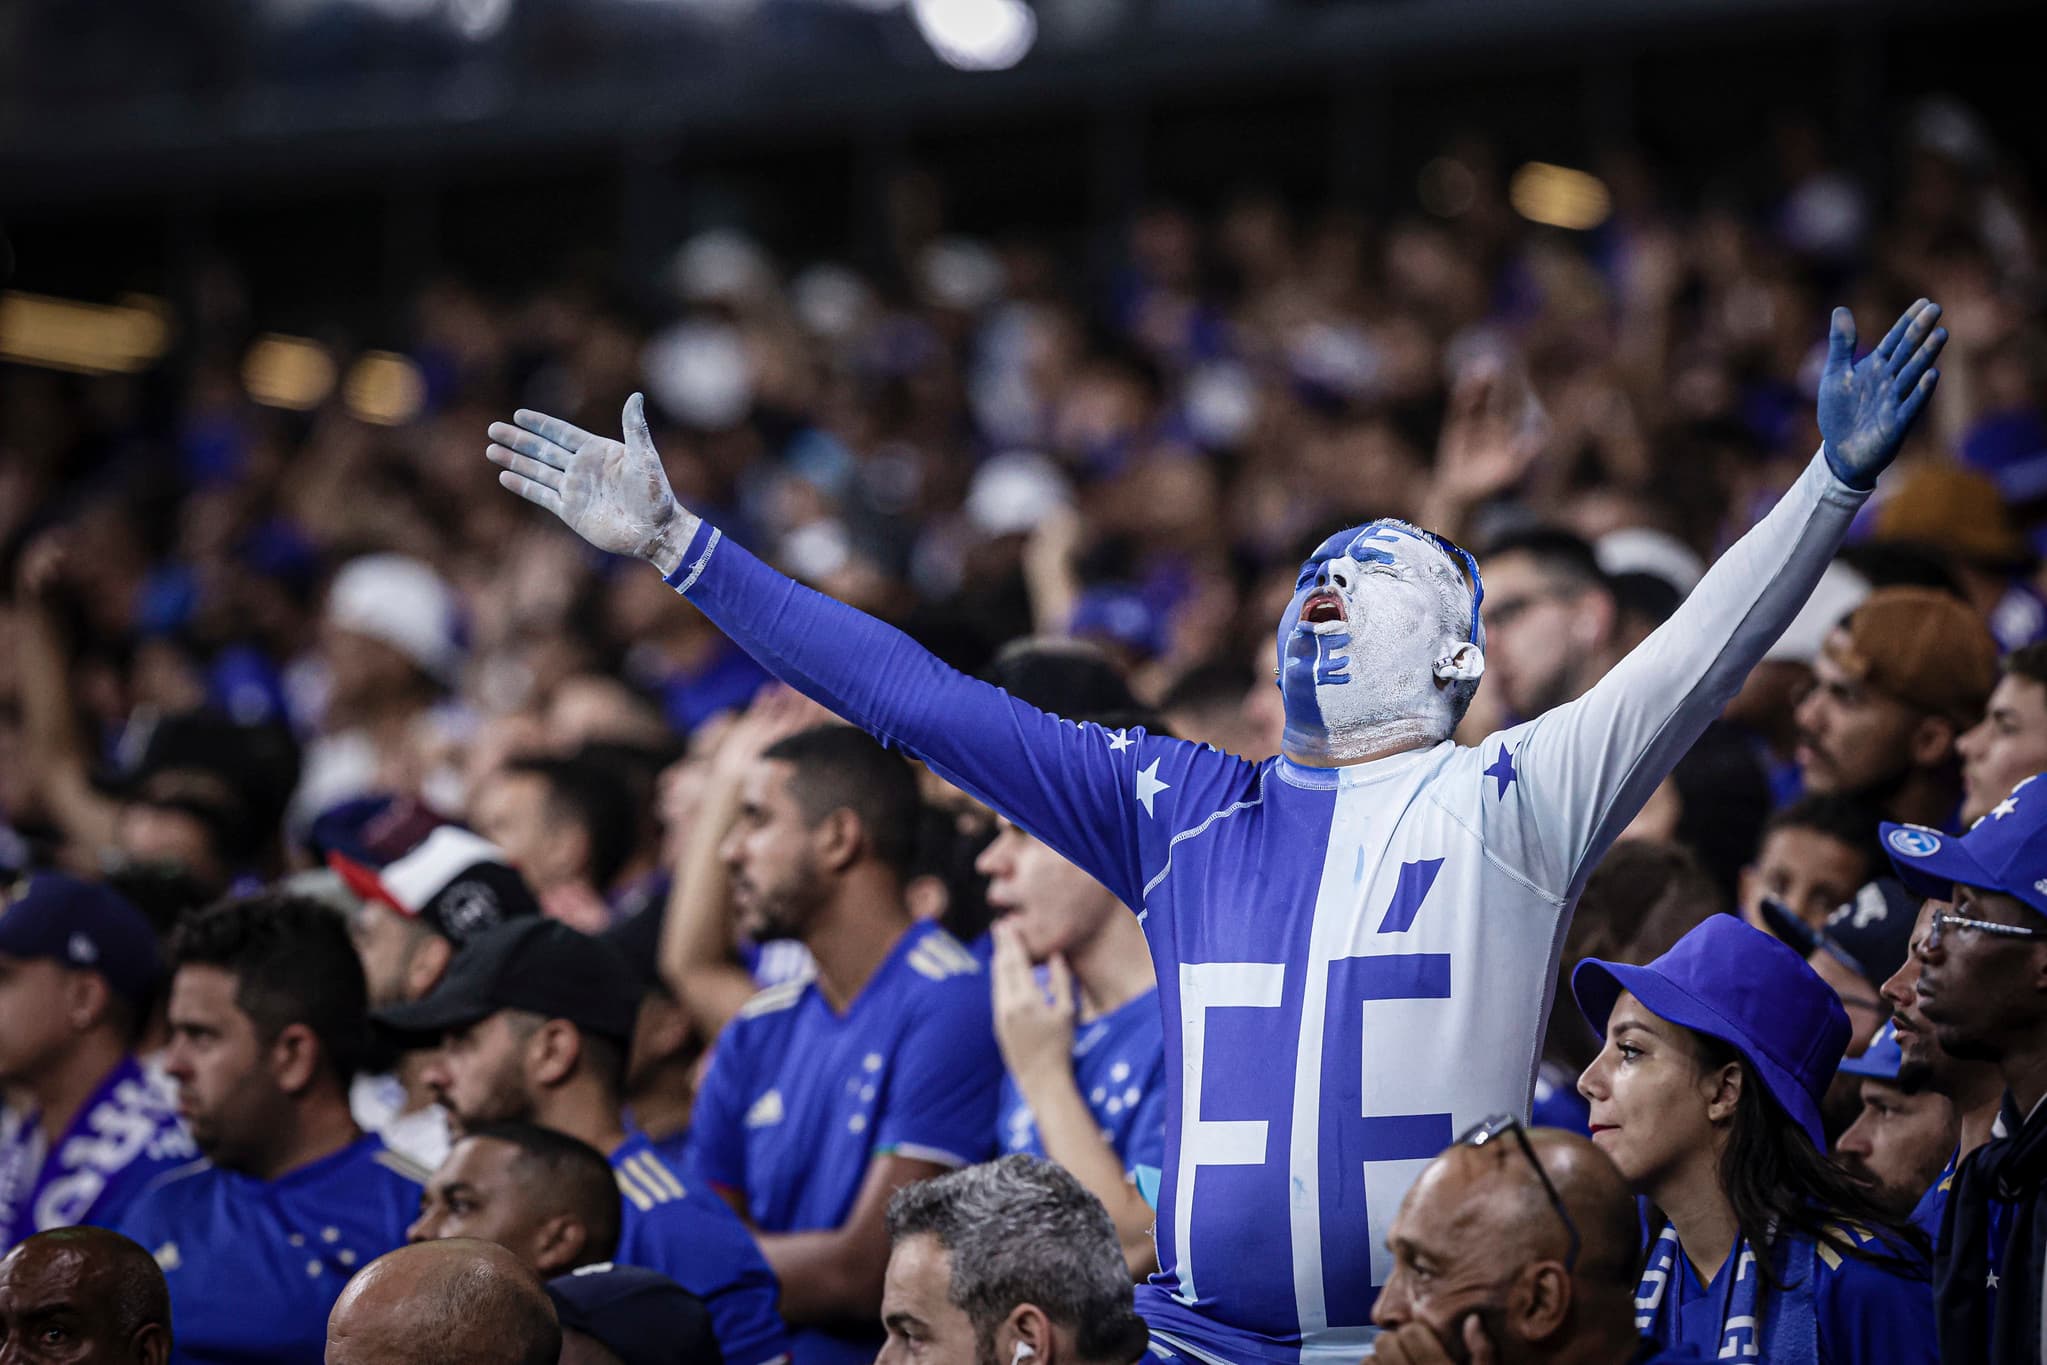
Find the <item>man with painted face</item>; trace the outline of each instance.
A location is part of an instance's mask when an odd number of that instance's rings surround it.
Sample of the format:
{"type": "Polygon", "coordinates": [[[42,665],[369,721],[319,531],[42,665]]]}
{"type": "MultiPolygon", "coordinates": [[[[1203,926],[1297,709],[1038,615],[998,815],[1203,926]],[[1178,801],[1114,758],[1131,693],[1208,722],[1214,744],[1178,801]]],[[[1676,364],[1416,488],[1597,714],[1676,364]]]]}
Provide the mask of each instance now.
{"type": "Polygon", "coordinates": [[[1581,697],[1468,749],[1449,740],[1484,670],[1477,566],[1447,542],[1400,522],[1376,522],[1330,538],[1303,566],[1275,643],[1286,717],[1283,754],[1258,765],[1191,743],[1063,721],[952,671],[899,632],[783,578],[673,501],[637,397],[627,403],[623,444],[531,411],[489,428],[502,485],[555,513],[600,549],[642,557],[771,672],[928,765],[1087,871],[1140,916],[1155,963],[1168,1052],[1168,1129],[1156,1232],[1161,1268],[1137,1298],[1158,1342],[1199,1359],[1227,1362],[1356,1359],[1370,1335],[1370,1305],[1392,1270],[1384,1236],[1411,1181],[1456,1133],[1496,1111],[1526,1113],[1563,922],[1590,869],[1798,610],[1934,388],[1938,309],[1922,300],[1858,363],[1851,317],[1836,311],[1818,408],[1823,448],[1777,507],[1706,576],[1673,619],[1581,697]]]}

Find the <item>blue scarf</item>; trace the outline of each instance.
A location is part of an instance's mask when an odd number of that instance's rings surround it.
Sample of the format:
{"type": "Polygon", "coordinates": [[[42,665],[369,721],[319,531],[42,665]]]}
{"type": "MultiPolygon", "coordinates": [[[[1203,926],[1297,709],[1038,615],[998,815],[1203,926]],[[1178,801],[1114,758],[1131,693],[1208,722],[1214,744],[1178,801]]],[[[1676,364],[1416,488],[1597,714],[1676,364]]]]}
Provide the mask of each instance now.
{"type": "MultiPolygon", "coordinates": [[[[1772,1261],[1782,1287],[1770,1297],[1768,1322],[1763,1321],[1760,1266],[1745,1237],[1736,1242],[1734,1279],[1727,1300],[1715,1357],[1722,1360],[1768,1361],[1770,1365],[1816,1365],[1818,1357],[1813,1244],[1804,1238],[1779,1238],[1772,1261]]],[[[1666,1225],[1651,1250],[1635,1299],[1637,1331],[1670,1345],[1679,1344],[1678,1309],[1673,1302],[1666,1313],[1665,1302],[1671,1282],[1681,1271],[1677,1263],[1681,1247],[1674,1227],[1666,1225]]]]}

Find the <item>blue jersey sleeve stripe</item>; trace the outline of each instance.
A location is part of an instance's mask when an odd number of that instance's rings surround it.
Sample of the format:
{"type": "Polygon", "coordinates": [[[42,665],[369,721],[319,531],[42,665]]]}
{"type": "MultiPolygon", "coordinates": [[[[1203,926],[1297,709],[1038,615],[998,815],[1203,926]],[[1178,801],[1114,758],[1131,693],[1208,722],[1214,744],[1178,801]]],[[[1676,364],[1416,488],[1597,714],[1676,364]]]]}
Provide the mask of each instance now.
{"type": "Polygon", "coordinates": [[[638,1154],[633,1159],[635,1172],[651,1185],[667,1194],[670,1198],[679,1199],[685,1196],[685,1189],[662,1161],[652,1152],[638,1154]]]}
{"type": "Polygon", "coordinates": [[[1258,805],[1264,800],[1266,779],[1272,770],[1269,766],[1261,775],[1257,795],[1213,813],[1196,826],[1173,836],[1168,845],[1166,861],[1161,868],[1142,889],[1140,900],[1148,900],[1149,896],[1164,880],[1171,870],[1174,851],[1181,842],[1199,835],[1221,820],[1258,805]]]}

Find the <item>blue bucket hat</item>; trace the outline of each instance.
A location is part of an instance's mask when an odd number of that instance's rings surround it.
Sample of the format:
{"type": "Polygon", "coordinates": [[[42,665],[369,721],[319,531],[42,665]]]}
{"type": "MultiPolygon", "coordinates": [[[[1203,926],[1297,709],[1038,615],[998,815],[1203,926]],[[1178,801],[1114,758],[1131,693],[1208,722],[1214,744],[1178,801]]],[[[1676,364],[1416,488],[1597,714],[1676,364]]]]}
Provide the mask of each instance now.
{"type": "Polygon", "coordinates": [[[1884,822],[1880,828],[1885,850],[1905,887],[1924,897],[1944,901],[1951,900],[1956,883],[2012,896],[2042,915],[2047,915],[2047,789],[2029,790],[2038,780],[2037,774],[2021,780],[2004,799],[1960,837],[1924,826],[1884,822]]]}
{"type": "Polygon", "coordinates": [[[1679,940],[1670,950],[1646,966],[1587,959],[1572,974],[1572,989],[1582,1013],[1603,1040],[1613,1007],[1623,992],[1630,992],[1657,1017],[1729,1044],[1747,1062],[1769,1095],[1801,1126],[1819,1150],[1826,1150],[1819,1103],[1845,1052],[1851,1027],[1838,995],[1788,945],[1730,915],[1714,914],[1679,940]]]}

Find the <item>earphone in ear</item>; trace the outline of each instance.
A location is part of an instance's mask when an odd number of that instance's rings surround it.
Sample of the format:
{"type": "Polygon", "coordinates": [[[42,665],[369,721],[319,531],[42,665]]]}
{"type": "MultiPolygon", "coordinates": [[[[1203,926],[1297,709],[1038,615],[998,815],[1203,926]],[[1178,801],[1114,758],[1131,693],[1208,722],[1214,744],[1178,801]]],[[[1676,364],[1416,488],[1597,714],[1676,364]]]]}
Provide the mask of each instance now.
{"type": "Polygon", "coordinates": [[[1015,1345],[1012,1356],[1011,1365],[1021,1365],[1025,1361],[1035,1359],[1037,1354],[1034,1348],[1027,1343],[1019,1340],[1015,1345]]]}

